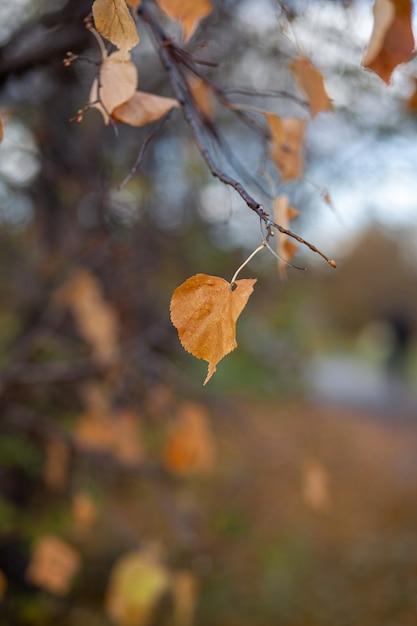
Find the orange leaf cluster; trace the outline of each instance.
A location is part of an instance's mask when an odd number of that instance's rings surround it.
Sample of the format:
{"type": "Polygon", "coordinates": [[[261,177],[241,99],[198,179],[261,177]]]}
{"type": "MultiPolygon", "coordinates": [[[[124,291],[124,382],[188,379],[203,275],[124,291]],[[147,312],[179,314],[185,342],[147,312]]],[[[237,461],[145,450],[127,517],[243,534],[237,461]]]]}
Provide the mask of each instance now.
{"type": "MultiPolygon", "coordinates": [[[[278,231],[276,239],[277,243],[277,253],[281,258],[278,263],[281,279],[286,279],[286,270],[287,266],[286,262],[290,261],[295,254],[298,248],[297,244],[284,233],[278,231]]],[[[280,195],[275,200],[273,205],[274,221],[283,227],[288,230],[290,220],[295,219],[299,214],[298,210],[290,206],[288,196],[284,195],[280,195]]]]}
{"type": "Polygon", "coordinates": [[[363,67],[373,70],[387,83],[389,83],[393,72],[397,66],[410,60],[413,55],[414,47],[414,39],[411,22],[412,10],[411,0],[376,0],[373,8],[374,20],[374,26],[370,41],[362,62],[363,67]]]}
{"type": "Polygon", "coordinates": [[[253,291],[256,279],[244,279],[236,281],[233,285],[222,278],[203,274],[197,274],[186,281],[175,290],[171,300],[171,319],[178,332],[181,343],[185,349],[196,357],[207,361],[209,365],[207,377],[204,382],[205,385],[216,370],[217,363],[226,355],[236,348],[237,344],[235,336],[237,319],[246,305],[249,297],[253,291]]]}
{"type": "Polygon", "coordinates": [[[181,23],[183,28],[183,37],[185,41],[188,41],[194,33],[200,21],[212,11],[212,5],[210,0],[156,0],[159,7],[167,16],[181,23]]]}

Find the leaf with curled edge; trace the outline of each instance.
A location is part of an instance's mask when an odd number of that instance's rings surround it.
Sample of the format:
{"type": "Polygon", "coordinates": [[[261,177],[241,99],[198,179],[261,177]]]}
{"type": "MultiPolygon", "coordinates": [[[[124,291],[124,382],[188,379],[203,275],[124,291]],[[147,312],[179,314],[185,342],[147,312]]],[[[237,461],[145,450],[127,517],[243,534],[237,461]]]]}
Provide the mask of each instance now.
{"type": "Polygon", "coordinates": [[[178,332],[180,340],[184,348],[194,356],[207,361],[209,365],[207,377],[204,382],[205,385],[216,370],[217,363],[226,355],[237,347],[236,336],[236,323],[252,292],[256,279],[240,279],[231,284],[222,278],[203,274],[197,274],[187,280],[175,290],[171,300],[171,319],[178,332]]]}
{"type": "Polygon", "coordinates": [[[136,66],[131,61],[131,56],[129,52],[115,51],[114,53],[102,59],[100,71],[100,90],[98,87],[98,80],[94,79],[90,92],[90,102],[95,102],[93,107],[99,110],[103,117],[105,123],[108,124],[110,117],[115,109],[130,99],[135,93],[138,80],[138,74],[136,66]],[[99,98],[99,102],[95,101],[99,98]]]}
{"type": "Polygon", "coordinates": [[[98,32],[105,38],[123,51],[127,51],[136,46],[139,42],[139,38],[136,25],[131,15],[125,0],[95,0],[92,6],[92,10],[95,26],[98,32]]]}

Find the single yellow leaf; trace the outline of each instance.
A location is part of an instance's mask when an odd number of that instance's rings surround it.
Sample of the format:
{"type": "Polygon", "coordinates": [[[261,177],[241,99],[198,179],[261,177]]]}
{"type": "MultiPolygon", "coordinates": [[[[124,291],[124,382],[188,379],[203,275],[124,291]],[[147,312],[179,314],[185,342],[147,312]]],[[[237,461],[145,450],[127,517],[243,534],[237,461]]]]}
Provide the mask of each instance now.
{"type": "Polygon", "coordinates": [[[130,60],[130,53],[117,51],[107,57],[103,58],[100,71],[100,89],[98,89],[99,82],[96,78],[93,82],[90,93],[90,102],[94,102],[98,99],[101,101],[94,104],[94,108],[97,108],[103,116],[106,125],[115,108],[126,102],[132,97],[136,90],[138,79],[137,67],[130,60]]]}
{"type": "Polygon", "coordinates": [[[246,279],[238,280],[232,285],[222,278],[201,274],[197,274],[186,281],[175,290],[171,300],[171,319],[178,332],[180,340],[184,348],[196,357],[205,360],[209,363],[208,373],[204,383],[205,385],[216,370],[217,363],[226,355],[235,349],[237,345],[235,334],[236,321],[247,303],[248,299],[252,292],[256,279],[246,279]]]}
{"type": "Polygon", "coordinates": [[[274,114],[266,113],[265,116],[269,126],[272,138],[271,149],[271,156],[281,174],[282,183],[299,177],[303,174],[304,168],[303,146],[305,127],[305,120],[293,118],[281,118],[274,114]]]}
{"type": "Polygon", "coordinates": [[[319,112],[332,109],[332,104],[326,92],[322,74],[311,64],[309,60],[304,57],[299,57],[292,62],[290,67],[300,88],[308,97],[311,114],[314,118],[319,112]]]}
{"type": "Polygon", "coordinates": [[[412,14],[412,5],[411,0],[376,0],[373,8],[374,22],[372,35],[361,65],[375,72],[388,84],[393,71],[399,64],[407,62],[412,58],[414,49],[414,39],[411,22],[412,14]]]}
{"type": "Polygon", "coordinates": [[[131,49],[139,43],[139,38],[135,23],[130,13],[125,0],[95,0],[92,6],[93,17],[96,29],[101,35],[112,43],[121,50],[126,51],[131,49]]]}
{"type": "Polygon", "coordinates": [[[161,563],[149,548],[148,550],[137,551],[126,554],[117,561],[110,574],[109,587],[106,600],[106,609],[109,616],[118,626],[148,626],[153,618],[156,607],[164,594],[169,588],[171,582],[169,570],[161,563]]]}
{"type": "Polygon", "coordinates": [[[28,568],[26,571],[26,577],[27,581],[40,587],[54,594],[63,595],[68,592],[71,586],[73,578],[80,568],[80,558],[77,552],[66,543],[59,538],[52,535],[45,535],[38,540],[34,546],[28,568]]]}
{"type": "Polygon", "coordinates": [[[159,119],[174,107],[180,107],[179,103],[176,99],[159,96],[153,94],[140,91],[136,91],[130,99],[126,102],[112,111],[112,117],[117,121],[135,126],[143,126],[159,119]]]}
{"type": "MultiPolygon", "coordinates": [[[[277,250],[277,254],[281,257],[278,261],[278,266],[281,279],[285,280],[287,276],[286,274],[287,264],[295,254],[298,248],[297,244],[290,239],[285,233],[278,231],[276,239],[277,250]]],[[[288,230],[290,220],[295,219],[299,214],[298,210],[290,206],[288,196],[284,195],[280,195],[275,200],[273,206],[274,221],[281,226],[288,230]]]]}
{"type": "Polygon", "coordinates": [[[167,16],[181,23],[183,28],[183,37],[185,41],[189,40],[195,31],[200,21],[212,11],[212,5],[210,0],[156,0],[159,7],[167,16]]]}
{"type": "Polygon", "coordinates": [[[164,452],[165,465],[174,473],[181,474],[193,472],[211,473],[215,464],[215,455],[213,438],[211,432],[207,412],[202,405],[191,402],[186,402],[180,408],[170,433],[164,452]]]}

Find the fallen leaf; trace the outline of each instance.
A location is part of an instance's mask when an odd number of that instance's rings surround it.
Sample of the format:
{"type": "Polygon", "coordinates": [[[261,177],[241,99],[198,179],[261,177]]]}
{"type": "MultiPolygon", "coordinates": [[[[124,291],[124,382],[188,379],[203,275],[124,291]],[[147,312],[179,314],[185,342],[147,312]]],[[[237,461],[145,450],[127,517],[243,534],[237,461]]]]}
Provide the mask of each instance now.
{"type": "Polygon", "coordinates": [[[100,72],[100,89],[98,89],[99,82],[96,78],[93,82],[90,93],[90,102],[95,102],[93,107],[100,111],[106,124],[108,123],[111,115],[116,108],[126,102],[132,97],[136,90],[138,78],[136,66],[130,60],[130,53],[117,51],[102,60],[100,72]]]}
{"type": "Polygon", "coordinates": [[[412,58],[414,49],[414,40],[411,21],[412,13],[412,5],[411,0],[376,0],[373,8],[374,24],[371,38],[362,62],[362,66],[375,72],[388,84],[394,70],[399,64],[407,62],[412,58]]]}
{"type": "Polygon", "coordinates": [[[226,355],[237,347],[235,335],[237,319],[246,305],[257,279],[246,279],[238,280],[232,285],[222,278],[201,274],[197,274],[186,281],[176,289],[172,297],[170,307],[172,324],[176,327],[183,347],[195,357],[206,360],[209,364],[208,373],[204,383],[205,385],[216,370],[217,363],[226,355]]]}
{"type": "Polygon", "coordinates": [[[135,126],[143,126],[159,119],[174,107],[180,107],[179,103],[176,99],[159,96],[153,94],[140,91],[136,91],[131,98],[120,106],[116,107],[112,112],[112,117],[117,121],[135,126]]]}
{"type": "Polygon", "coordinates": [[[116,357],[118,353],[119,324],[115,313],[113,309],[103,296],[100,284],[93,274],[85,269],[79,269],[59,291],[57,295],[57,302],[68,307],[72,311],[76,324],[81,335],[91,346],[94,355],[99,362],[105,364],[111,363],[116,357]]]}
{"type": "Polygon", "coordinates": [[[272,138],[271,151],[271,156],[281,174],[282,183],[300,177],[303,173],[304,169],[303,146],[305,127],[305,120],[293,118],[281,118],[274,114],[265,114],[270,130],[272,138]]]}
{"type": "Polygon", "coordinates": [[[211,473],[215,464],[215,455],[213,438],[210,429],[208,416],[204,407],[199,404],[191,402],[186,402],[181,407],[177,415],[169,436],[164,452],[165,465],[174,473],[181,474],[193,472],[211,473]]]}
{"type": "Polygon", "coordinates": [[[131,49],[139,43],[139,38],[135,23],[130,13],[125,0],[95,0],[92,6],[92,10],[95,26],[98,32],[109,41],[121,50],[126,51],[131,49]]]}
{"type": "Polygon", "coordinates": [[[156,0],[159,7],[167,16],[181,23],[183,28],[183,37],[185,41],[189,40],[195,31],[200,21],[212,11],[212,5],[210,0],[156,0]]]}
{"type": "Polygon", "coordinates": [[[194,101],[197,107],[203,115],[209,119],[213,119],[215,107],[216,102],[212,90],[205,81],[195,76],[191,76],[188,80],[188,82],[194,101]]]}
{"type": "Polygon", "coordinates": [[[73,578],[80,568],[80,558],[77,552],[66,543],[59,538],[52,535],[45,535],[36,542],[33,549],[30,562],[26,574],[27,581],[44,589],[54,594],[63,595],[68,592],[71,586],[73,578]]]}
{"type": "Polygon", "coordinates": [[[160,563],[157,556],[150,549],[128,553],[121,557],[114,566],[110,575],[109,586],[106,601],[106,609],[109,616],[118,626],[148,626],[154,616],[155,609],[165,592],[170,588],[170,574],[166,567],[160,563]]]}
{"type": "Polygon", "coordinates": [[[173,618],[174,626],[191,626],[194,622],[194,617],[197,601],[197,581],[195,576],[190,572],[186,570],[176,571],[173,577],[172,586],[174,609],[174,614],[173,618]]]}
{"type": "Polygon", "coordinates": [[[322,74],[311,64],[309,60],[304,57],[299,57],[292,62],[290,67],[300,88],[306,95],[308,99],[312,117],[315,117],[319,112],[332,109],[332,104],[326,92],[322,74]]]}
{"type": "MultiPolygon", "coordinates": [[[[279,271],[282,280],[286,279],[287,262],[289,262],[298,250],[298,246],[284,233],[278,231],[276,236],[277,254],[282,258],[278,260],[279,271]]],[[[290,206],[288,196],[284,195],[280,195],[275,200],[273,206],[274,221],[281,226],[288,230],[290,226],[290,220],[295,219],[299,214],[298,210],[290,206]]]]}

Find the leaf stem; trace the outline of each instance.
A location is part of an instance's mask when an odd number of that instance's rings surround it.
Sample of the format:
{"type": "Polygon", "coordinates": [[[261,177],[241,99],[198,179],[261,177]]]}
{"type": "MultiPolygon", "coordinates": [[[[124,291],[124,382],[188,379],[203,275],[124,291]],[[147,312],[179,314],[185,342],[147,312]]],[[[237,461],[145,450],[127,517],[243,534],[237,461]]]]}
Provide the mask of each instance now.
{"type": "Polygon", "coordinates": [[[239,273],[252,259],[256,254],[266,247],[266,243],[264,241],[260,246],[253,251],[249,256],[240,266],[236,271],[231,281],[232,286],[235,282],[239,273]]]}

